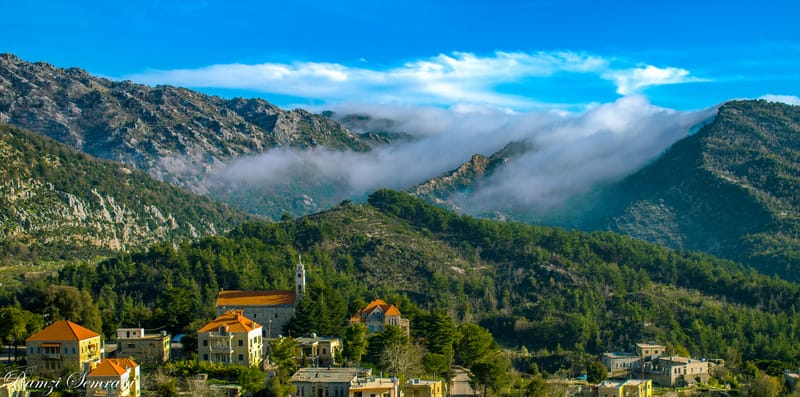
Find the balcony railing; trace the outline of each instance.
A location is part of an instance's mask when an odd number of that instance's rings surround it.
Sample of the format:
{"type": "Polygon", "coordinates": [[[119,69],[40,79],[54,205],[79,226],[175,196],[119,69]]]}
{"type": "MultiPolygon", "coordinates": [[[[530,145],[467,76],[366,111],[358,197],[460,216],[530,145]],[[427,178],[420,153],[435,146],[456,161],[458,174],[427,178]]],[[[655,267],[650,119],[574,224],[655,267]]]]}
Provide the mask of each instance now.
{"type": "Polygon", "coordinates": [[[209,351],[212,352],[231,353],[233,352],[233,348],[231,345],[227,344],[211,344],[213,345],[209,345],[209,351]]]}
{"type": "Polygon", "coordinates": [[[48,354],[44,354],[43,353],[42,358],[47,359],[59,360],[62,358],[61,354],[55,353],[50,353],[48,354]]]}

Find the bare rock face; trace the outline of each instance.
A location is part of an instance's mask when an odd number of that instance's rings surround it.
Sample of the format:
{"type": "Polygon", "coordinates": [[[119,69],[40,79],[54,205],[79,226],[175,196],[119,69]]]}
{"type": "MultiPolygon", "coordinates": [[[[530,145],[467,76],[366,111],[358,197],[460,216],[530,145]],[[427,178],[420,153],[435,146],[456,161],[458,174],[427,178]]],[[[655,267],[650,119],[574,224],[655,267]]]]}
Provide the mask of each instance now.
{"type": "Polygon", "coordinates": [[[142,248],[161,241],[191,239],[228,230],[249,217],[223,205],[156,180],[140,171],[133,171],[116,163],[96,159],[52,140],[18,128],[0,124],[0,257],[4,260],[32,260],[85,259],[133,248],[142,248]]]}
{"type": "Polygon", "coordinates": [[[171,86],[148,87],[127,81],[119,82],[95,77],[77,68],[61,69],[45,63],[29,63],[9,54],[0,54],[0,121],[22,127],[51,138],[97,157],[118,161],[148,173],[158,179],[198,192],[204,192],[203,178],[222,163],[238,157],[260,153],[272,147],[292,147],[306,149],[321,146],[336,150],[366,151],[370,149],[369,142],[331,118],[316,115],[303,110],[285,111],[261,99],[225,99],[171,86]]]}

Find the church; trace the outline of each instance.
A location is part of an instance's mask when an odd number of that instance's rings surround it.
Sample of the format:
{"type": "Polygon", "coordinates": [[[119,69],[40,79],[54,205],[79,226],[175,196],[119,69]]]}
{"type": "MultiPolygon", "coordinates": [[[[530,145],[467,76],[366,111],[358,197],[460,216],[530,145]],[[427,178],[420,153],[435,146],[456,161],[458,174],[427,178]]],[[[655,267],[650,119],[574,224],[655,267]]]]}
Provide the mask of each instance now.
{"type": "Polygon", "coordinates": [[[220,290],[216,303],[216,315],[220,316],[230,310],[240,310],[245,317],[262,325],[263,329],[263,337],[272,338],[282,334],[284,327],[294,315],[296,305],[305,293],[306,285],[305,269],[301,259],[296,267],[295,278],[295,289],[287,291],[247,290],[220,290]]]}

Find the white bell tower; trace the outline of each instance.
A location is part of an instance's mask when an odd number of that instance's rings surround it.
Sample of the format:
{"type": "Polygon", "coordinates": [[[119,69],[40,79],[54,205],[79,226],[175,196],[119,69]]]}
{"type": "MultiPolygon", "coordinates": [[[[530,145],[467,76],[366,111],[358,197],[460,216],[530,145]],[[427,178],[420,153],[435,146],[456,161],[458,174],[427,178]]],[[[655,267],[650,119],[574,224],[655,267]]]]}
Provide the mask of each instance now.
{"type": "Polygon", "coordinates": [[[305,269],[303,264],[301,255],[299,255],[299,261],[296,268],[295,286],[296,298],[297,300],[301,299],[305,292],[306,288],[305,269]]]}

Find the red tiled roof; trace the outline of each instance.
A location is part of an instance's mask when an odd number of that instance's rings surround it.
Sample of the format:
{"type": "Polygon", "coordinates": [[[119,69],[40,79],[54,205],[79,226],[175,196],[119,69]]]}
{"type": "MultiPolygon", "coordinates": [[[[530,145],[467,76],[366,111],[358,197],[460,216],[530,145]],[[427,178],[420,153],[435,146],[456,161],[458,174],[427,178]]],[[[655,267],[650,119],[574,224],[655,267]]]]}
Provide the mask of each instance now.
{"type": "Polygon", "coordinates": [[[227,327],[227,332],[248,332],[261,327],[261,325],[245,317],[240,310],[229,310],[214,320],[208,323],[201,328],[197,333],[210,332],[215,332],[222,326],[227,327]]]}
{"type": "Polygon", "coordinates": [[[376,299],[371,302],[364,308],[355,313],[351,318],[351,322],[355,322],[358,321],[363,322],[365,317],[372,313],[375,309],[379,307],[383,311],[385,315],[396,316],[401,316],[399,309],[394,305],[387,304],[386,302],[381,299],[376,299]]]}
{"type": "Polygon", "coordinates": [[[277,291],[255,290],[222,290],[218,295],[216,306],[259,306],[286,305],[295,304],[296,300],[296,296],[295,291],[277,291]]]}
{"type": "Polygon", "coordinates": [[[126,371],[126,369],[117,364],[114,360],[110,359],[103,359],[88,375],[89,377],[106,376],[118,376],[123,375],[126,371]]]}
{"type": "Polygon", "coordinates": [[[50,325],[27,339],[25,341],[79,341],[99,337],[100,334],[67,320],[59,320],[50,325]]]}

